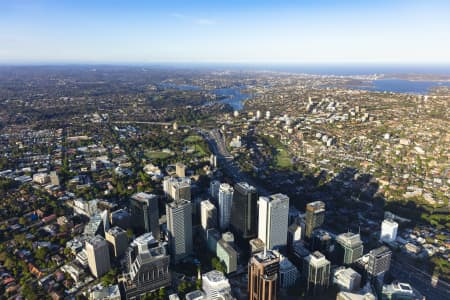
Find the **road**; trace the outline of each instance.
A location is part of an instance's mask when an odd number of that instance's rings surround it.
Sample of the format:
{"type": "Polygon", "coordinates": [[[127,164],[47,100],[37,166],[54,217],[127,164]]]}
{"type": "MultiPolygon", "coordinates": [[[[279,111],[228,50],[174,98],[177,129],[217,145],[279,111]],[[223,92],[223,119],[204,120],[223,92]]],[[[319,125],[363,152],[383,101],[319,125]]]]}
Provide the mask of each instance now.
{"type": "Polygon", "coordinates": [[[269,195],[270,193],[265,187],[255,182],[255,180],[246,174],[241,172],[239,167],[235,161],[234,163],[233,157],[227,149],[225,139],[222,133],[217,129],[206,131],[202,129],[197,129],[197,131],[209,144],[212,151],[217,157],[219,163],[222,169],[236,182],[246,182],[253,186],[257,188],[259,195],[269,195]]]}
{"type": "Polygon", "coordinates": [[[391,264],[390,271],[394,278],[401,282],[405,282],[410,283],[412,287],[418,290],[428,300],[435,300],[450,299],[450,285],[440,279],[436,287],[431,286],[431,275],[409,264],[404,262],[400,262],[392,259],[391,264]]]}

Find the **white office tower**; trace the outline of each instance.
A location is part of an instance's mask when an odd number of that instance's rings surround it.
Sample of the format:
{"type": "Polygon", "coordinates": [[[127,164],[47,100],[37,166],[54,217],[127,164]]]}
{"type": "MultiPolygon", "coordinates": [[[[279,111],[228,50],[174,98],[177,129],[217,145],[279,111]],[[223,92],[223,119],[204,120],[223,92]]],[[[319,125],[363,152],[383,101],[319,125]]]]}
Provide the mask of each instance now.
{"type": "Polygon", "coordinates": [[[340,267],[334,271],[333,278],[333,283],[337,285],[341,291],[355,291],[360,289],[361,279],[361,275],[355,271],[351,268],[340,267]]]}
{"type": "Polygon", "coordinates": [[[266,119],[270,119],[271,115],[270,111],[266,111],[266,119]]]}
{"type": "Polygon", "coordinates": [[[89,268],[91,272],[97,279],[109,271],[111,267],[110,264],[110,260],[109,249],[107,242],[102,236],[98,235],[86,241],[85,246],[87,254],[89,268]]]}
{"type": "Polygon", "coordinates": [[[170,177],[166,176],[163,181],[163,189],[166,196],[174,201],[178,201],[182,199],[191,201],[191,180],[186,177],[170,177]]]}
{"type": "Polygon", "coordinates": [[[381,234],[380,239],[383,241],[388,242],[392,242],[396,240],[398,228],[398,223],[392,220],[388,219],[387,219],[382,222],[381,227],[381,234]]]}
{"type": "Polygon", "coordinates": [[[184,200],[177,201],[166,204],[167,229],[169,234],[169,245],[172,257],[175,263],[185,258],[191,254],[193,249],[192,228],[192,205],[190,201],[184,200]]]}
{"type": "Polygon", "coordinates": [[[233,195],[234,191],[233,187],[226,183],[221,183],[219,189],[218,193],[219,215],[219,226],[221,230],[227,230],[230,224],[231,214],[233,195]]]}
{"type": "Polygon", "coordinates": [[[200,203],[201,213],[201,225],[205,233],[207,229],[213,228],[216,228],[217,224],[217,210],[215,206],[208,200],[205,200],[200,203]]]}
{"type": "Polygon", "coordinates": [[[283,194],[275,194],[268,197],[260,197],[258,202],[259,208],[258,238],[264,242],[266,249],[276,249],[287,245],[288,218],[289,210],[289,197],[283,194]]]}
{"type": "Polygon", "coordinates": [[[212,182],[211,180],[209,191],[212,198],[216,200],[218,199],[219,191],[221,184],[218,180],[213,180],[212,182]]]}
{"type": "Polygon", "coordinates": [[[256,119],[260,119],[261,117],[261,112],[262,111],[258,110],[256,112],[256,119]]]}
{"type": "Polygon", "coordinates": [[[231,289],[230,284],[228,280],[221,271],[214,270],[209,272],[202,275],[202,289],[206,294],[207,300],[223,299],[227,295],[231,295],[231,289]]]}

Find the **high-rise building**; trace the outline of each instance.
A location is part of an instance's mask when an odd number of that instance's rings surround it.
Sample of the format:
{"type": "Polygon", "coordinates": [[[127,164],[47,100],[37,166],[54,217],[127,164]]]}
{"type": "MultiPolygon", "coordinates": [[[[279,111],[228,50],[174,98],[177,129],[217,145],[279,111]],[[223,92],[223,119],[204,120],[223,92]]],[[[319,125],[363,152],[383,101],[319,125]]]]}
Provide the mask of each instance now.
{"type": "Polygon", "coordinates": [[[204,231],[205,233],[207,229],[211,228],[215,228],[217,225],[217,210],[215,206],[208,200],[205,200],[200,203],[201,208],[201,225],[204,231]]]}
{"type": "Polygon", "coordinates": [[[220,181],[216,180],[214,180],[210,182],[210,184],[209,191],[211,196],[214,200],[218,200],[219,194],[219,190],[221,185],[220,181]]]}
{"type": "Polygon", "coordinates": [[[240,241],[243,246],[247,246],[247,241],[257,236],[257,224],[258,216],[257,205],[258,197],[256,188],[244,182],[236,184],[234,188],[232,207],[231,221],[230,225],[231,229],[238,241],[240,241]]]}
{"type": "Polygon", "coordinates": [[[331,254],[334,250],[334,240],[333,235],[329,232],[323,229],[319,228],[318,228],[312,231],[309,245],[312,252],[317,251],[318,251],[326,255],[331,255],[331,254]]]}
{"type": "Polygon", "coordinates": [[[178,201],[182,199],[186,200],[191,201],[191,180],[186,177],[170,177],[168,176],[164,178],[163,185],[163,189],[166,196],[171,200],[178,201]]]}
{"type": "Polygon", "coordinates": [[[185,177],[186,175],[185,176],[186,166],[182,163],[176,163],[176,175],[179,177],[185,177]]]}
{"type": "Polygon", "coordinates": [[[125,253],[125,252],[128,247],[128,237],[126,231],[119,227],[115,226],[115,227],[110,228],[105,234],[106,241],[109,243],[110,247],[110,254],[117,258],[118,257],[125,253]]]}
{"type": "Polygon", "coordinates": [[[388,219],[387,219],[382,222],[381,227],[381,232],[380,239],[385,242],[392,242],[396,240],[398,228],[398,223],[392,220],[388,219]]]}
{"type": "Polygon", "coordinates": [[[126,255],[127,271],[122,280],[126,296],[126,299],[141,299],[145,294],[171,285],[171,275],[169,267],[170,259],[166,251],[165,243],[160,242],[153,237],[151,232],[142,235],[135,239],[127,250],[126,255]]]}
{"type": "Polygon", "coordinates": [[[229,228],[230,223],[232,206],[233,196],[234,191],[233,187],[226,183],[222,183],[219,187],[218,192],[218,198],[219,226],[221,230],[225,230],[229,228]]]}
{"type": "Polygon", "coordinates": [[[52,185],[59,186],[60,184],[59,176],[57,175],[56,171],[51,171],[49,177],[50,175],[50,181],[52,185]]]}
{"type": "Polygon", "coordinates": [[[151,194],[141,192],[133,195],[130,199],[130,205],[132,225],[136,230],[144,232],[152,232],[154,237],[158,240],[160,238],[159,217],[158,200],[158,196],[151,194]]]}
{"type": "Polygon", "coordinates": [[[305,230],[306,232],[306,237],[310,238],[312,234],[313,230],[319,227],[324,223],[325,213],[325,203],[321,201],[316,201],[314,202],[308,203],[306,206],[306,226],[305,230]]]}
{"type": "Polygon", "coordinates": [[[361,279],[362,278],[360,274],[355,271],[351,268],[339,267],[341,268],[336,269],[333,274],[333,283],[337,285],[341,291],[352,291],[360,289],[361,279]]]}
{"type": "Polygon", "coordinates": [[[218,241],[216,247],[216,255],[219,259],[219,260],[225,264],[227,274],[237,271],[237,268],[238,254],[234,247],[232,242],[228,242],[224,239],[223,238],[219,240],[218,241]]]}
{"type": "Polygon", "coordinates": [[[369,275],[374,276],[378,276],[388,271],[390,267],[392,252],[390,249],[385,246],[381,246],[381,247],[371,250],[368,255],[369,259],[368,260],[367,271],[369,275]]]}
{"type": "Polygon", "coordinates": [[[105,239],[101,236],[97,235],[97,236],[91,238],[85,242],[85,248],[87,253],[88,263],[89,268],[91,272],[97,279],[109,271],[111,267],[110,262],[110,257],[108,248],[108,244],[105,239]]]}
{"type": "Polygon", "coordinates": [[[303,274],[307,281],[306,288],[307,288],[307,292],[313,295],[317,295],[323,291],[328,288],[329,284],[330,274],[330,261],[327,260],[323,254],[318,251],[315,251],[305,258],[305,262],[303,265],[303,274]]]}
{"type": "Polygon", "coordinates": [[[279,280],[281,289],[282,288],[288,288],[294,285],[295,285],[299,273],[298,271],[294,264],[291,263],[288,258],[280,254],[279,253],[280,261],[279,280]]]}
{"type": "Polygon", "coordinates": [[[230,284],[228,280],[221,271],[214,270],[209,272],[202,275],[202,289],[206,294],[207,299],[212,300],[219,299],[223,299],[223,295],[227,294],[231,294],[231,289],[230,284]]]}
{"type": "Polygon", "coordinates": [[[349,232],[338,235],[336,239],[337,245],[337,252],[339,263],[346,265],[352,264],[354,262],[358,259],[363,255],[363,243],[361,239],[359,234],[352,233],[349,232]]]}
{"type": "Polygon", "coordinates": [[[186,200],[182,200],[174,202],[166,204],[167,227],[169,236],[169,245],[173,259],[175,263],[188,256],[192,253],[193,248],[192,225],[192,203],[186,200]]]}
{"type": "Polygon", "coordinates": [[[280,266],[279,257],[271,250],[257,253],[251,257],[248,267],[248,282],[249,300],[277,300],[278,280],[278,275],[280,266]]]}
{"type": "Polygon", "coordinates": [[[283,194],[275,194],[268,197],[259,197],[259,203],[258,201],[259,210],[258,219],[259,217],[258,228],[258,238],[264,242],[266,249],[278,249],[287,246],[288,217],[289,211],[289,197],[283,194]]]}
{"type": "Polygon", "coordinates": [[[129,229],[131,226],[131,217],[127,210],[121,209],[120,209],[110,213],[110,222],[112,226],[117,226],[122,228],[123,229],[129,229]]]}

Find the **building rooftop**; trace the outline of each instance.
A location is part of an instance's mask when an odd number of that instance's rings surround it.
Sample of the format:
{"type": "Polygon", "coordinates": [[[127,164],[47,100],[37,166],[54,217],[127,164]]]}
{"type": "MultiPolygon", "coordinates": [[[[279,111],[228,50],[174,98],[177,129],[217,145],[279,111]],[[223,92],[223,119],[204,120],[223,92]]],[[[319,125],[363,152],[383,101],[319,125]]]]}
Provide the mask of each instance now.
{"type": "Polygon", "coordinates": [[[98,249],[98,248],[103,246],[107,244],[106,240],[101,236],[99,235],[97,235],[86,241],[86,243],[88,243],[93,246],[94,249],[98,249]]]}
{"type": "Polygon", "coordinates": [[[246,182],[240,182],[235,185],[237,186],[244,190],[248,192],[256,192],[256,188],[253,186],[252,186],[246,182]]]}
{"type": "Polygon", "coordinates": [[[341,243],[350,246],[358,246],[362,244],[362,241],[359,234],[354,233],[350,232],[346,232],[337,236],[336,240],[341,243]]]}
{"type": "Polygon", "coordinates": [[[306,209],[308,210],[315,211],[320,210],[324,210],[325,208],[325,203],[321,201],[315,201],[307,204],[306,209]]]}
{"type": "Polygon", "coordinates": [[[278,260],[278,256],[272,251],[269,250],[265,251],[259,252],[255,254],[253,256],[258,262],[263,263],[269,262],[274,260],[278,260]]]}
{"type": "Polygon", "coordinates": [[[213,282],[215,283],[223,281],[228,281],[228,280],[222,272],[216,270],[212,270],[212,271],[206,273],[202,275],[204,281],[206,278],[209,282],[213,282]]]}
{"type": "Polygon", "coordinates": [[[158,196],[154,194],[144,193],[145,192],[140,192],[131,196],[132,199],[142,202],[147,202],[149,200],[153,199],[158,198],[158,196]]]}
{"type": "Polygon", "coordinates": [[[111,228],[106,232],[109,234],[113,236],[116,236],[122,233],[126,233],[126,231],[120,227],[116,226],[115,226],[111,228]]]}

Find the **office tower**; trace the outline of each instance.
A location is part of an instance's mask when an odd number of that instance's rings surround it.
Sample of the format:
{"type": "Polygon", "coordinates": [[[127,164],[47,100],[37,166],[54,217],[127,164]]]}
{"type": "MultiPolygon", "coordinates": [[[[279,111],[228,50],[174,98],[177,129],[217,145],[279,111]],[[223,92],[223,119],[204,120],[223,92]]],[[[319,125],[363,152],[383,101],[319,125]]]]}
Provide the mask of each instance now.
{"type": "Polygon", "coordinates": [[[231,216],[232,203],[234,190],[233,187],[226,183],[222,183],[219,187],[218,192],[219,222],[219,226],[221,230],[225,230],[229,228],[231,216]]]}
{"type": "Polygon", "coordinates": [[[368,292],[364,294],[359,293],[343,292],[342,291],[338,293],[336,297],[336,300],[375,300],[377,299],[372,293],[368,292]]]}
{"type": "Polygon", "coordinates": [[[169,244],[174,263],[178,262],[191,254],[193,249],[192,228],[192,206],[190,202],[186,200],[181,200],[179,201],[166,204],[167,229],[169,236],[169,244]]]}
{"type": "Polygon", "coordinates": [[[186,175],[185,176],[186,166],[182,163],[176,163],[176,175],[179,177],[185,177],[186,175]]]}
{"type": "Polygon", "coordinates": [[[314,230],[313,231],[310,240],[310,248],[312,252],[317,251],[318,251],[326,255],[331,255],[331,254],[334,250],[334,241],[333,237],[330,232],[319,228],[314,230]]]}
{"type": "Polygon", "coordinates": [[[130,228],[131,226],[131,217],[129,213],[125,210],[124,209],[120,209],[110,213],[110,222],[112,226],[116,226],[120,227],[125,230],[130,228]]]}
{"type": "Polygon", "coordinates": [[[360,274],[355,271],[351,268],[339,267],[341,268],[336,269],[333,274],[333,283],[338,286],[340,290],[347,291],[353,291],[358,290],[360,289],[361,281],[362,278],[360,274]]]}
{"type": "Polygon", "coordinates": [[[247,241],[257,236],[257,224],[258,216],[257,205],[258,197],[256,188],[244,182],[242,182],[235,185],[234,189],[232,205],[232,210],[230,226],[232,231],[237,239],[243,246],[247,246],[247,241]]]}
{"type": "Polygon", "coordinates": [[[363,254],[363,243],[361,239],[359,234],[352,233],[350,232],[341,234],[336,237],[337,247],[338,262],[347,265],[351,264],[361,257],[363,254]]]}
{"type": "Polygon", "coordinates": [[[208,200],[205,200],[200,203],[201,208],[201,225],[204,231],[205,233],[207,229],[211,228],[215,228],[217,225],[217,210],[215,206],[208,200]]]}
{"type": "Polygon", "coordinates": [[[385,242],[392,242],[396,240],[398,228],[398,223],[392,220],[387,219],[382,222],[381,227],[381,232],[380,239],[385,242]]]}
{"type": "Polygon", "coordinates": [[[314,202],[308,203],[306,206],[306,226],[305,230],[306,232],[306,237],[310,238],[312,234],[313,230],[319,227],[324,223],[325,211],[325,203],[321,201],[316,201],[314,202]]]}
{"type": "Polygon", "coordinates": [[[88,263],[89,268],[91,272],[97,279],[109,271],[111,267],[110,264],[110,257],[108,248],[108,244],[105,239],[101,236],[97,235],[97,236],[91,238],[85,242],[85,248],[87,253],[88,263]]]}
{"type": "Polygon", "coordinates": [[[89,221],[84,228],[84,234],[88,236],[93,237],[97,235],[104,236],[105,234],[105,228],[104,219],[100,213],[99,213],[90,217],[89,221]]]}
{"type": "Polygon", "coordinates": [[[238,253],[233,246],[235,242],[227,240],[226,237],[222,236],[222,239],[218,240],[216,247],[216,255],[219,259],[219,260],[225,264],[227,274],[237,271],[238,253]]]}
{"type": "Polygon", "coordinates": [[[105,234],[106,241],[109,243],[110,247],[110,252],[111,256],[118,257],[125,253],[125,252],[128,247],[128,237],[126,231],[119,227],[115,226],[115,227],[110,228],[105,234]]]}
{"type": "Polygon", "coordinates": [[[230,284],[228,280],[221,271],[213,270],[202,275],[202,289],[206,294],[207,299],[212,300],[219,299],[223,299],[223,295],[231,293],[231,289],[230,284]]]}
{"type": "Polygon", "coordinates": [[[383,285],[382,290],[382,299],[385,300],[422,300],[426,298],[422,295],[408,283],[402,283],[396,281],[390,284],[383,285]]]}
{"type": "Polygon", "coordinates": [[[282,288],[288,288],[294,285],[295,284],[299,273],[296,267],[290,262],[288,258],[280,254],[277,255],[280,257],[280,268],[279,272],[280,286],[282,288]]]}
{"type": "Polygon", "coordinates": [[[268,197],[259,197],[259,203],[258,201],[259,210],[258,219],[259,217],[258,228],[258,238],[264,242],[266,249],[276,249],[284,247],[287,245],[288,216],[289,212],[289,197],[283,194],[275,194],[268,197]]]}
{"type": "Polygon", "coordinates": [[[151,194],[141,192],[133,195],[130,199],[130,205],[132,225],[135,230],[142,232],[152,232],[154,237],[158,240],[160,238],[159,217],[158,200],[158,196],[151,194]]]}
{"type": "Polygon", "coordinates": [[[219,195],[219,191],[221,184],[218,180],[214,180],[210,182],[210,184],[209,191],[211,196],[214,200],[218,200],[219,195]]]}
{"type": "Polygon", "coordinates": [[[189,178],[183,177],[168,177],[168,176],[164,178],[163,185],[163,189],[167,197],[172,200],[177,201],[183,199],[191,201],[191,182],[189,178]]]}
{"type": "Polygon", "coordinates": [[[328,288],[329,284],[330,272],[330,261],[327,260],[323,254],[318,251],[315,251],[305,258],[305,262],[303,266],[303,270],[304,276],[307,281],[307,292],[313,295],[317,295],[324,290],[328,288]]]}
{"type": "Polygon", "coordinates": [[[207,244],[208,250],[214,254],[216,254],[218,241],[221,239],[221,235],[219,231],[217,229],[213,228],[209,229],[208,229],[206,233],[207,239],[207,244]]]}
{"type": "Polygon", "coordinates": [[[374,276],[378,276],[388,271],[390,267],[390,263],[392,254],[391,250],[385,246],[384,246],[377,248],[370,251],[368,255],[369,259],[367,267],[367,271],[369,275],[374,276]]]}
{"type": "Polygon", "coordinates": [[[145,294],[171,285],[171,274],[169,269],[170,259],[166,251],[165,243],[160,242],[153,237],[151,232],[142,235],[135,239],[130,245],[126,252],[126,256],[127,270],[122,280],[126,296],[126,299],[141,299],[145,294]]]}
{"type": "Polygon", "coordinates": [[[248,282],[249,300],[276,300],[277,298],[279,264],[279,257],[272,251],[268,250],[268,251],[259,252],[251,257],[248,267],[248,282]]]}
{"type": "Polygon", "coordinates": [[[50,181],[52,185],[58,186],[60,185],[60,181],[58,176],[56,172],[57,171],[51,171],[49,177],[50,175],[50,181]]]}
{"type": "Polygon", "coordinates": [[[251,256],[259,252],[260,252],[264,251],[265,247],[265,246],[264,242],[260,239],[258,238],[254,238],[249,241],[250,251],[250,256],[251,256]]]}

